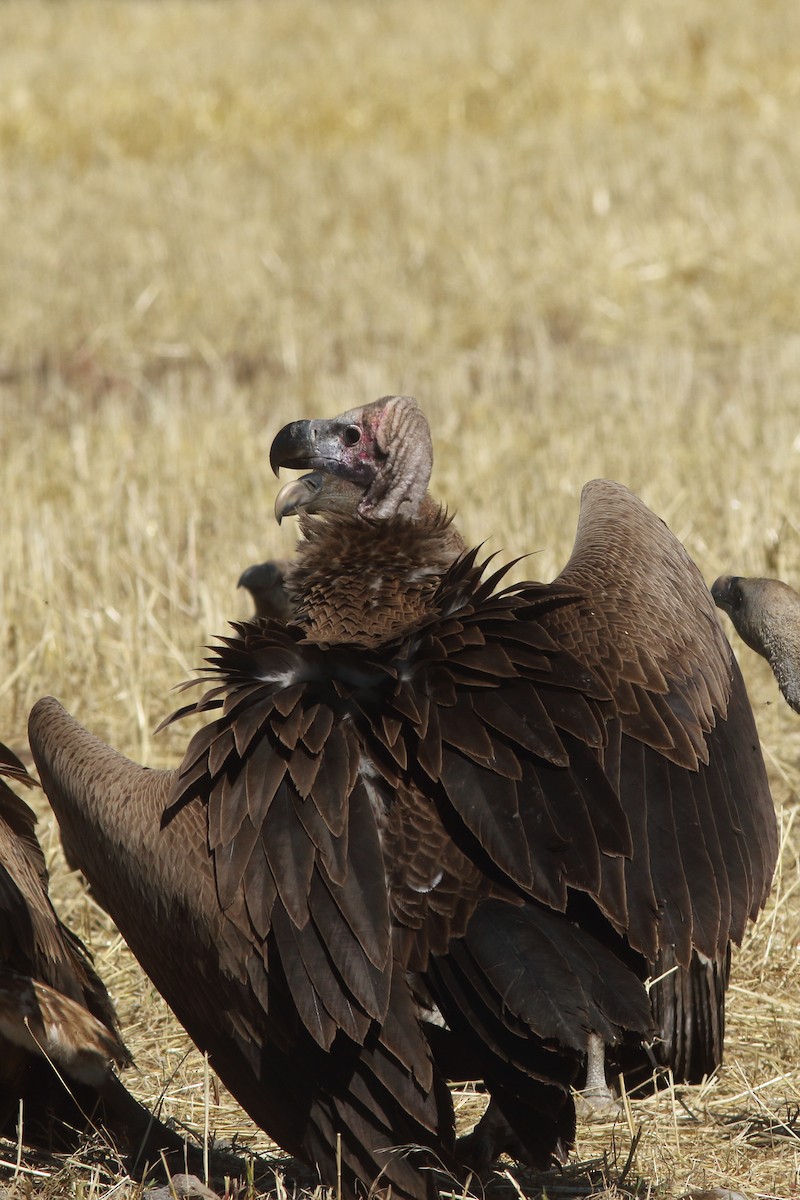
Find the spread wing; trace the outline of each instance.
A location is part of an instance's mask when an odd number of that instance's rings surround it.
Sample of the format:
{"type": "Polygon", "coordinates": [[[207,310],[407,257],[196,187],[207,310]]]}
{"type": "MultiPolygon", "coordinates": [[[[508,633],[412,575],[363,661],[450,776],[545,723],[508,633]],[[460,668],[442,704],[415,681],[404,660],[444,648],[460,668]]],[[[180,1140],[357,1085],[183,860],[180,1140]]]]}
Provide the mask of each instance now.
{"type": "MultiPolygon", "coordinates": [[[[717,619],[713,601],[697,568],[668,528],[622,485],[597,480],[585,487],[573,555],[556,583],[580,588],[586,598],[572,609],[553,612],[545,622],[550,632],[602,677],[612,694],[603,764],[621,800],[632,831],[633,855],[623,866],[627,922],[613,915],[631,943],[652,961],[658,948],[674,945],[678,962],[687,966],[692,946],[708,957],[724,962],[729,940],[740,941],[748,920],[756,916],[768,895],[777,855],[776,821],[756,728],[739,669],[717,619]]],[[[603,882],[603,893],[611,891],[621,866],[616,863],[603,882]]]]}

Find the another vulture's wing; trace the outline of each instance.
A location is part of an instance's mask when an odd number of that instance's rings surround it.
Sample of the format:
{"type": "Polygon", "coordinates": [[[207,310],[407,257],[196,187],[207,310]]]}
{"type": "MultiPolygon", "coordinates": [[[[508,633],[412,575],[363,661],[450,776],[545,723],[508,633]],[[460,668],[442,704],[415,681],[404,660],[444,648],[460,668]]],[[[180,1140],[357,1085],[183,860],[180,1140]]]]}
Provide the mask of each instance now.
{"type": "Polygon", "coordinates": [[[89,1121],[104,1125],[132,1150],[131,1169],[166,1152],[186,1157],[183,1140],[145,1110],[126,1089],[111,1067],[129,1065],[132,1059],[121,1039],[112,1001],[81,940],[60,920],[50,900],[45,860],[35,832],[36,816],[6,782],[36,786],[18,758],[0,744],[0,1129],[15,1136],[21,1101],[24,1109],[23,1135],[26,1142],[70,1150],[89,1121]]]}
{"type": "MultiPolygon", "coordinates": [[[[112,1031],[116,1030],[114,1011],[106,990],[93,968],[87,952],[79,939],[66,928],[56,915],[48,895],[48,879],[44,856],[35,833],[36,817],[27,804],[0,777],[0,914],[0,960],[8,969],[32,975],[88,1009],[112,1031]]],[[[19,761],[5,746],[0,745],[0,775],[29,786],[36,786],[19,761]]],[[[127,1055],[120,1043],[112,1057],[121,1062],[126,1061],[127,1055]]]]}
{"type": "Polygon", "coordinates": [[[49,899],[46,865],[35,831],[36,816],[5,780],[32,787],[36,785],[18,758],[6,747],[0,744],[0,1044],[0,1069],[2,1104],[0,1122],[10,1124],[17,1120],[19,1099],[25,1099],[25,1134],[37,1140],[56,1116],[65,1124],[58,1137],[65,1137],[67,1125],[81,1119],[78,1111],[47,1059],[75,1081],[99,1088],[110,1078],[110,1063],[125,1064],[131,1060],[119,1037],[112,1003],[82,943],[58,918],[49,899]]]}

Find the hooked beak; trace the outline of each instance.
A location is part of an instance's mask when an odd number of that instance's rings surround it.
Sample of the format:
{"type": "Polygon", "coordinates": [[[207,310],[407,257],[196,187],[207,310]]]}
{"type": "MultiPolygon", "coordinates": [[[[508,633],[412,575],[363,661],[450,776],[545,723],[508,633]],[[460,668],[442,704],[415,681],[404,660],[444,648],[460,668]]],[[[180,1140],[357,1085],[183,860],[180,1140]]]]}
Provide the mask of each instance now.
{"type": "Polygon", "coordinates": [[[307,420],[302,420],[289,423],[280,430],[273,441],[270,450],[270,465],[276,477],[281,467],[301,468],[320,465],[317,460],[315,431],[311,427],[318,423],[307,420]]]}
{"type": "Polygon", "coordinates": [[[363,454],[360,432],[352,422],[339,418],[331,420],[320,419],[295,421],[283,427],[275,437],[270,450],[270,466],[277,476],[281,467],[317,470],[367,487],[374,480],[375,469],[368,455],[363,454]]]}
{"type": "Polygon", "coordinates": [[[297,515],[299,511],[308,507],[318,495],[322,486],[323,478],[319,472],[312,472],[284,485],[280,490],[276,498],[274,510],[276,519],[280,526],[283,517],[297,515]]]}

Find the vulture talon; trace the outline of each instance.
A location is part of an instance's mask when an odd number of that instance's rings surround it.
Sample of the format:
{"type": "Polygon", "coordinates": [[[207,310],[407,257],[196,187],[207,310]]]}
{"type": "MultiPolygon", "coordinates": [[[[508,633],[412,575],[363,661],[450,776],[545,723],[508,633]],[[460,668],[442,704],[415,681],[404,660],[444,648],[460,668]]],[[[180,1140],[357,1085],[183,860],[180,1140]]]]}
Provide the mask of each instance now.
{"type": "Polygon", "coordinates": [[[470,1132],[457,1140],[457,1157],[463,1167],[474,1172],[479,1177],[484,1176],[502,1154],[506,1154],[518,1161],[525,1162],[526,1158],[525,1148],[521,1140],[513,1131],[497,1105],[490,1102],[481,1118],[470,1132]]]}

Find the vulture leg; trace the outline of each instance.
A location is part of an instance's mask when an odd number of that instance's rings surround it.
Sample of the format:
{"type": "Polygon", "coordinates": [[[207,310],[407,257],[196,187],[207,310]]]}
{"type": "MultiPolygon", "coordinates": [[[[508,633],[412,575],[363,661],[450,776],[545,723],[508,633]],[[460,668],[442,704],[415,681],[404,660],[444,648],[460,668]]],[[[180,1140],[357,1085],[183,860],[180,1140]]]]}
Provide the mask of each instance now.
{"type": "Polygon", "coordinates": [[[619,1104],[607,1082],[605,1068],[605,1044],[601,1034],[589,1033],[587,1037],[587,1059],[585,1083],[580,1093],[584,1101],[599,1111],[619,1110],[619,1104]]]}

